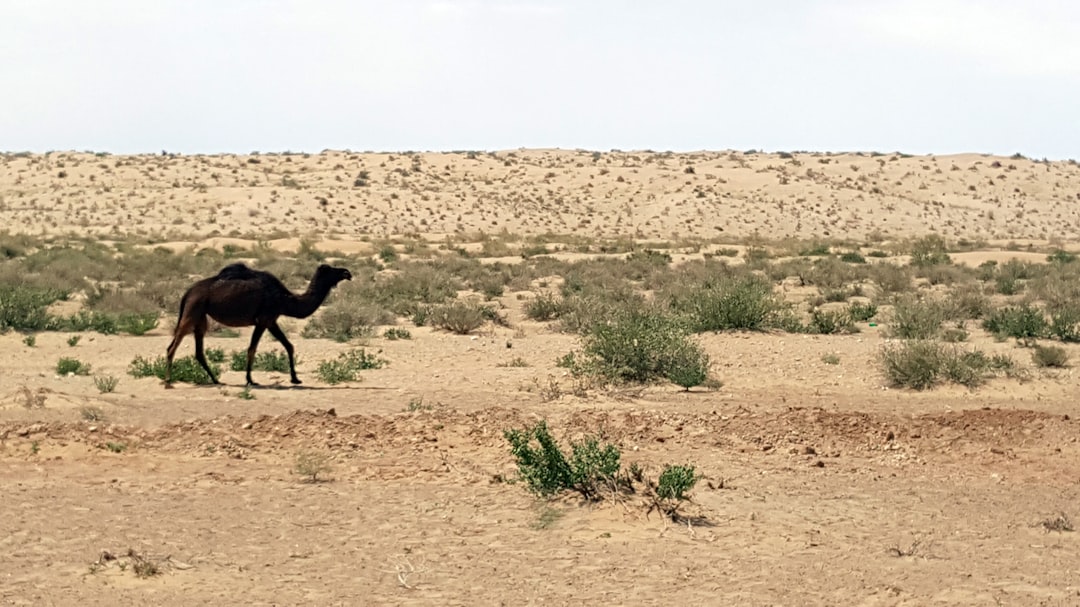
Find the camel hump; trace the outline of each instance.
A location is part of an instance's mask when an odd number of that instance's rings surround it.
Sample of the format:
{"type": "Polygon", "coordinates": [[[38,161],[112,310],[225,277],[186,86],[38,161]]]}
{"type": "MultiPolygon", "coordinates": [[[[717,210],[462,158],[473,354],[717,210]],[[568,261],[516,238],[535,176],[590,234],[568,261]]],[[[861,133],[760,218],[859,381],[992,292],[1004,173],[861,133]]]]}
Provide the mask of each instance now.
{"type": "Polygon", "coordinates": [[[235,280],[250,279],[256,277],[256,272],[242,263],[234,263],[223,268],[217,275],[217,279],[235,280]]]}

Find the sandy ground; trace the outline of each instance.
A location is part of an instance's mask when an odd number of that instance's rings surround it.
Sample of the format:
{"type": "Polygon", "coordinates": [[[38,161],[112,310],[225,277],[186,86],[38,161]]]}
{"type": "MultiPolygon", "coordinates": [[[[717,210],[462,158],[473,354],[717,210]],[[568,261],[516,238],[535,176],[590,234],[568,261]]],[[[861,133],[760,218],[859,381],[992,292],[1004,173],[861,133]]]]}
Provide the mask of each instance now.
{"type": "MultiPolygon", "coordinates": [[[[0,334],[0,605],[338,605],[685,604],[704,605],[1080,605],[1080,533],[1057,530],[1062,517],[1080,523],[1080,453],[1076,370],[1035,371],[1026,380],[998,379],[976,390],[947,386],[923,393],[887,389],[873,358],[886,339],[878,326],[847,336],[726,334],[701,337],[724,384],[719,390],[683,392],[670,386],[573,395],[574,382],[554,361],[578,346],[575,338],[522,318],[516,293],[502,297],[514,326],[463,337],[411,326],[413,340],[364,342],[391,362],[354,383],[329,387],[316,379],[315,365],[349,346],[288,333],[298,348],[302,386],[292,387],[283,373],[257,373],[253,400],[241,399],[243,373],[224,372],[225,387],[163,386],[125,373],[134,355],[160,356],[169,340],[166,326],[140,337],[86,334],[72,347],[66,333],[41,333],[32,348],[16,333],[0,334]],[[538,501],[512,480],[515,470],[502,431],[544,418],[563,441],[598,433],[652,473],[669,463],[693,463],[704,476],[687,508],[695,522],[673,525],[632,498],[618,504],[538,501]],[[115,393],[100,394],[90,376],[57,377],[53,370],[61,356],[77,356],[98,374],[120,377],[115,393]],[[302,483],[293,466],[302,452],[327,456],[326,482],[302,483]],[[159,576],[135,575],[141,558],[159,568],[159,576]]],[[[281,249],[301,245],[298,234],[317,233],[320,248],[368,252],[375,237],[414,232],[436,240],[456,231],[641,236],[653,238],[783,236],[849,238],[917,236],[934,228],[954,239],[1069,241],[1077,231],[1080,172],[1075,165],[978,156],[924,157],[837,155],[652,154],[522,151],[489,154],[351,154],[239,157],[121,157],[74,154],[6,158],[0,165],[0,220],[14,231],[168,237],[181,250],[217,232],[215,246],[273,239],[281,249]],[[369,186],[352,186],[360,170],[367,170],[369,186]]],[[[1024,350],[973,330],[973,343],[1029,365],[1024,350]]],[[[1011,251],[981,251],[953,256],[965,264],[1015,256],[1011,251]]],[[[246,329],[239,338],[208,338],[208,346],[240,351],[248,342],[246,329]]]]}

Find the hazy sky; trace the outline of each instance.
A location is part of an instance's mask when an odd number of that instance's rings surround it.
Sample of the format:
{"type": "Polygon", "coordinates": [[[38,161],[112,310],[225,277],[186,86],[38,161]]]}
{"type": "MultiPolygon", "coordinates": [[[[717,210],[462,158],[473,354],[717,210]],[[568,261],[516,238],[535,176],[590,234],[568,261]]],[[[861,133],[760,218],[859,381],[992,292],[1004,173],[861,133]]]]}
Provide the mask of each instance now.
{"type": "Polygon", "coordinates": [[[90,150],[115,152],[216,152],[354,150],[486,150],[534,147],[677,150],[724,149],[1019,153],[1038,158],[1080,158],[1080,3],[1064,0],[743,0],[737,1],[425,0],[0,0],[0,151],[90,150]]]}

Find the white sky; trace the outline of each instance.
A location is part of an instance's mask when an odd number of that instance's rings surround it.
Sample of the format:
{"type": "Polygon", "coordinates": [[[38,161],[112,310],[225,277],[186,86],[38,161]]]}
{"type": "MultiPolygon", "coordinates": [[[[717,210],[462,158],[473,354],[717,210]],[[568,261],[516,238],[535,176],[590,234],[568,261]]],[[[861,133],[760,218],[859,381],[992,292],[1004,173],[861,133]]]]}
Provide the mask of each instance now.
{"type": "Polygon", "coordinates": [[[0,0],[0,151],[90,150],[123,153],[168,151],[194,153],[340,149],[395,151],[538,147],[675,150],[726,149],[1020,153],[1037,158],[1080,158],[1080,3],[1064,0],[653,0],[382,0],[0,0]]]}

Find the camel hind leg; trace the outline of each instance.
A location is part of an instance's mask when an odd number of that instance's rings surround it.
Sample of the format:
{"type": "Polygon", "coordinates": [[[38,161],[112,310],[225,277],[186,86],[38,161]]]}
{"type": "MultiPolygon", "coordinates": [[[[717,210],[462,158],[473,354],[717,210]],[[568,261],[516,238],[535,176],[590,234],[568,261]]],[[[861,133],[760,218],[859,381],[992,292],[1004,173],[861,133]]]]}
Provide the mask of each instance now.
{"type": "Polygon", "coordinates": [[[171,370],[173,361],[177,350],[185,336],[193,331],[193,324],[190,318],[181,317],[178,322],[174,332],[174,336],[167,349],[167,361],[164,380],[165,387],[172,388],[171,377],[171,370]]]}
{"type": "Polygon", "coordinates": [[[196,323],[194,328],[195,352],[196,359],[200,364],[210,378],[213,384],[221,384],[214,375],[208,363],[204,353],[204,346],[203,341],[209,325],[204,317],[202,320],[196,323]]]}

